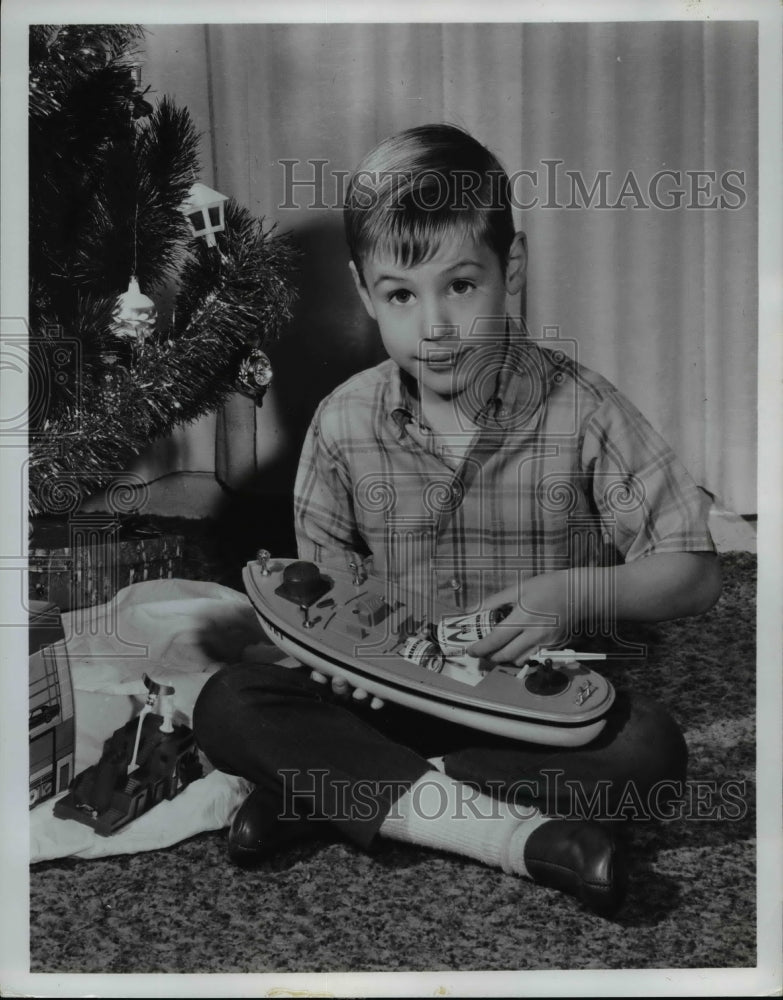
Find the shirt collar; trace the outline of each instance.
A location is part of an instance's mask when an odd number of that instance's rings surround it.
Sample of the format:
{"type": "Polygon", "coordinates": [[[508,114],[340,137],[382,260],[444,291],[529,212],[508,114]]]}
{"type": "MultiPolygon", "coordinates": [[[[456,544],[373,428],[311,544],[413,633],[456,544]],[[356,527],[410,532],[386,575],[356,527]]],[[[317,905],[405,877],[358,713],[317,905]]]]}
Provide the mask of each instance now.
{"type": "Polygon", "coordinates": [[[403,436],[406,432],[406,424],[418,416],[418,401],[415,395],[415,389],[410,376],[395,364],[388,385],[388,393],[387,397],[388,411],[403,436]]]}

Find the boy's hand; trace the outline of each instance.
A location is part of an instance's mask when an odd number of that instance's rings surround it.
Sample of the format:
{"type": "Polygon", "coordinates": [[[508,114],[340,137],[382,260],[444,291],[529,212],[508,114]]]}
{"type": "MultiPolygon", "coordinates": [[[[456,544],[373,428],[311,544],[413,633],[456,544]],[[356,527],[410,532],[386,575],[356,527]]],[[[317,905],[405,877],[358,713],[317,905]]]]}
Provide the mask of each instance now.
{"type": "MultiPolygon", "coordinates": [[[[332,692],[339,698],[346,700],[352,699],[358,702],[366,701],[369,697],[368,692],[358,688],[353,688],[343,677],[332,677],[331,682],[332,692]]],[[[330,678],[316,671],[311,671],[311,678],[319,683],[327,683],[330,678]]],[[[370,707],[376,710],[382,708],[384,704],[383,700],[374,696],[370,701],[370,707]]]]}
{"type": "Polygon", "coordinates": [[[513,610],[505,619],[493,628],[490,634],[467,648],[468,655],[485,658],[495,663],[512,663],[520,667],[541,648],[555,648],[564,643],[576,622],[569,616],[567,571],[557,571],[528,579],[495,595],[483,604],[486,610],[507,604],[513,604],[513,610]]]}

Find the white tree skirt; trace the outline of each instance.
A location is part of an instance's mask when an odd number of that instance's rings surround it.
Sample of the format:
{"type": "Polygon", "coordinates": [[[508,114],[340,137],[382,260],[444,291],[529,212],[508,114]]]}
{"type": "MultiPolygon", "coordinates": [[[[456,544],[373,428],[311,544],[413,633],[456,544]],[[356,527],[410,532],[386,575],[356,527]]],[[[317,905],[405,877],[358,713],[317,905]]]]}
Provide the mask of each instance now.
{"type": "MultiPolygon", "coordinates": [[[[76,774],[99,760],[105,739],[140,711],[147,694],[142,678],[143,674],[174,687],[175,722],[191,723],[194,703],[206,679],[223,665],[241,662],[280,663],[293,667],[299,666],[267,642],[248,599],[239,592],[215,584],[169,579],[138,583],[120,590],[109,604],[62,615],[74,686],[76,733],[76,774]]],[[[90,858],[163,848],[196,834],[226,827],[251,787],[246,781],[211,769],[202,756],[207,776],[190,784],[179,796],[158,805],[114,834],[104,838],[78,821],[53,816],[55,797],[36,807],[30,812],[31,863],[67,856],[90,858]]]]}

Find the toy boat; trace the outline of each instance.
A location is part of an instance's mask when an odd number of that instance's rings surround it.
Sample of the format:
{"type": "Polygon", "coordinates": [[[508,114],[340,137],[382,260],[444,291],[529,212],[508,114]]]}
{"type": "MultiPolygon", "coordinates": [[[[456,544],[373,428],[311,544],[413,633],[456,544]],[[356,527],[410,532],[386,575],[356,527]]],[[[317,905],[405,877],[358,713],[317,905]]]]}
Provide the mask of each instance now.
{"type": "Polygon", "coordinates": [[[522,666],[495,664],[467,656],[459,649],[476,640],[476,615],[457,616],[446,608],[423,611],[417,594],[405,601],[389,597],[384,581],[363,577],[359,571],[322,570],[315,563],[273,558],[263,549],[256,560],[248,563],[243,573],[244,585],[262,626],[273,643],[317,672],[341,678],[372,696],[492,734],[554,746],[579,746],[591,741],[603,728],[615,695],[611,684],[580,661],[606,658],[602,653],[580,654],[571,650],[539,651],[535,661],[522,666]]]}

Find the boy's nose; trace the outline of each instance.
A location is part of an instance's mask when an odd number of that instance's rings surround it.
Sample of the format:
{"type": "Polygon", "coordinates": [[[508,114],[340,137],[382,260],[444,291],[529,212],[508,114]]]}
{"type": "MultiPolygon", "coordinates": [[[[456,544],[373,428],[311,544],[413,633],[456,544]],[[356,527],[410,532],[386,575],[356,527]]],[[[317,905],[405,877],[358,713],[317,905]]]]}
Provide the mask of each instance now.
{"type": "Polygon", "coordinates": [[[435,323],[430,326],[428,333],[428,339],[435,341],[439,341],[445,339],[459,339],[459,325],[451,323],[435,323]]]}
{"type": "Polygon", "coordinates": [[[424,340],[437,341],[449,338],[456,340],[459,336],[459,328],[453,321],[453,317],[446,302],[439,296],[434,296],[430,298],[424,296],[422,314],[421,318],[422,322],[421,336],[424,340]]]}

